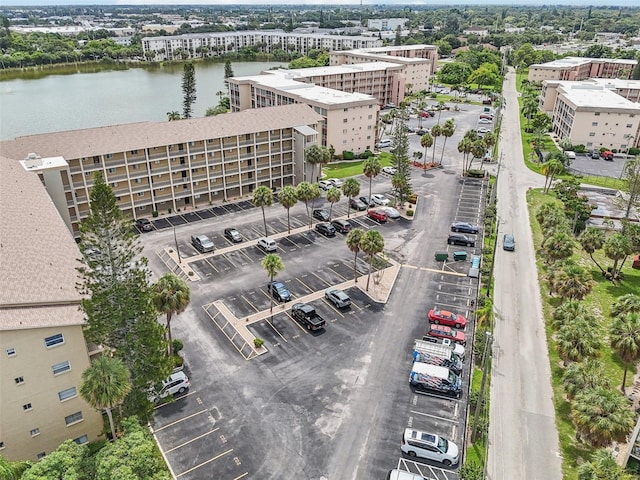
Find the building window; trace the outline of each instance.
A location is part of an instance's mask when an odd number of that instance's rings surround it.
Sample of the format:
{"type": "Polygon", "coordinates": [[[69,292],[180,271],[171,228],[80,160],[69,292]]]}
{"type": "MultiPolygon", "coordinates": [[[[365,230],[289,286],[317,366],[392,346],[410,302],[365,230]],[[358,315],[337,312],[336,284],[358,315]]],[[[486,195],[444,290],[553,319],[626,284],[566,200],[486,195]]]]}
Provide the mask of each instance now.
{"type": "Polygon", "coordinates": [[[146,192],[138,192],[137,195],[139,197],[144,197],[145,193],[146,192]]]}
{"type": "Polygon", "coordinates": [[[600,112],[595,112],[594,114],[595,116],[599,116],[600,114],[600,112]]]}
{"type": "Polygon", "coordinates": [[[37,454],[37,459],[40,460],[46,456],[46,452],[41,452],[37,454]]]}
{"type": "Polygon", "coordinates": [[[349,109],[348,108],[344,108],[343,110],[344,112],[348,112],[349,109]]]}
{"type": "Polygon", "coordinates": [[[116,168],[109,168],[108,171],[108,173],[112,174],[116,173],[116,168]]]}
{"type": "Polygon", "coordinates": [[[343,134],[347,134],[347,129],[343,129],[343,134]]]}
{"type": "Polygon", "coordinates": [[[23,410],[25,411],[29,411],[33,408],[31,403],[27,403],[23,405],[23,410]]]}
{"type": "Polygon", "coordinates": [[[138,153],[138,150],[133,150],[132,149],[131,154],[135,154],[134,155],[138,153]]]}
{"type": "Polygon", "coordinates": [[[139,166],[138,164],[134,164],[133,166],[132,164],[132,168],[135,170],[137,170],[139,166]]]}
{"type": "Polygon", "coordinates": [[[348,118],[344,118],[343,121],[343,123],[348,123],[348,118]]]}
{"type": "Polygon", "coordinates": [[[100,158],[98,156],[94,156],[93,158],[94,164],[99,164],[100,162],[100,158]]]}
{"type": "Polygon", "coordinates": [[[24,378],[21,376],[14,378],[15,383],[18,385],[20,385],[24,383],[24,378]]]}
{"type": "Polygon", "coordinates": [[[82,412],[80,411],[65,417],[65,422],[67,426],[74,424],[83,420],[82,412]]]}
{"type": "Polygon", "coordinates": [[[597,126],[598,124],[598,122],[592,122],[592,126],[597,126]]]}
{"type": "Polygon", "coordinates": [[[138,178],[136,178],[135,181],[135,183],[139,184],[142,183],[142,179],[138,178]]]}
{"type": "Polygon", "coordinates": [[[58,393],[58,394],[60,401],[63,401],[77,396],[77,391],[76,387],[72,387],[59,392],[58,393]]]}
{"type": "Polygon", "coordinates": [[[49,348],[59,345],[64,343],[64,339],[63,334],[60,333],[49,337],[47,337],[44,339],[46,347],[49,348]]]}
{"type": "Polygon", "coordinates": [[[16,355],[16,351],[15,348],[8,348],[6,351],[8,357],[11,357],[16,355]]]}
{"type": "Polygon", "coordinates": [[[40,434],[40,432],[39,428],[35,428],[30,431],[31,436],[34,437],[40,434]]]}
{"type": "Polygon", "coordinates": [[[65,372],[69,370],[70,370],[70,363],[69,361],[65,361],[60,363],[52,365],[52,370],[54,375],[57,375],[65,372]]]}
{"type": "Polygon", "coordinates": [[[595,136],[595,132],[590,132],[589,135],[590,137],[594,137],[595,136]]]}
{"type": "Polygon", "coordinates": [[[4,442],[1,442],[0,440],[0,450],[4,449],[5,447],[4,442]]]}
{"type": "Polygon", "coordinates": [[[113,154],[106,154],[105,157],[106,159],[110,159],[113,158],[113,154]]]}
{"type": "Polygon", "coordinates": [[[632,128],[632,124],[626,124],[626,128],[632,128]]]}
{"type": "Polygon", "coordinates": [[[88,443],[88,436],[86,435],[82,435],[82,436],[75,438],[73,441],[78,444],[81,445],[88,443]]]}

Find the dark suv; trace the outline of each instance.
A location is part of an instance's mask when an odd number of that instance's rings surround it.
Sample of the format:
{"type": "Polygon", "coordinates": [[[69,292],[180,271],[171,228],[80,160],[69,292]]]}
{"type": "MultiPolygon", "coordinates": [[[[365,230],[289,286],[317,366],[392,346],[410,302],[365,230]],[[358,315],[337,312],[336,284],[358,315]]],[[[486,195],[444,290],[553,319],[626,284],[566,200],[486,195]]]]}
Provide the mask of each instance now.
{"type": "Polygon", "coordinates": [[[469,237],[465,235],[459,234],[449,234],[447,241],[448,245],[459,245],[473,247],[475,246],[475,241],[469,237]]]}

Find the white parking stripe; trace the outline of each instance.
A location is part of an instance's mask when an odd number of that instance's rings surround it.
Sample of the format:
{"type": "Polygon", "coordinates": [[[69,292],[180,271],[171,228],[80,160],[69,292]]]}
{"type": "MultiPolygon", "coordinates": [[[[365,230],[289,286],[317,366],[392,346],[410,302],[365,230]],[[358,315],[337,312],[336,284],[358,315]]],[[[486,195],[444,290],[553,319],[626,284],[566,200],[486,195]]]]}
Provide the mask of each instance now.
{"type": "Polygon", "coordinates": [[[410,413],[440,420],[447,421],[445,422],[457,423],[459,419],[452,419],[444,417],[441,417],[424,413],[411,410],[410,413]]]}
{"type": "Polygon", "coordinates": [[[167,454],[171,452],[189,444],[197,440],[206,436],[219,430],[219,427],[205,433],[174,447],[170,449],[165,451],[167,454]]]}
{"type": "Polygon", "coordinates": [[[199,468],[220,458],[225,455],[230,454],[233,450],[234,449],[230,449],[226,451],[198,465],[197,465],[186,471],[175,476],[178,478],[199,468]]]}
{"type": "Polygon", "coordinates": [[[153,430],[156,432],[160,431],[177,424],[196,416],[204,413],[208,413],[207,409],[200,411],[177,420],[157,429],[153,430]]]}

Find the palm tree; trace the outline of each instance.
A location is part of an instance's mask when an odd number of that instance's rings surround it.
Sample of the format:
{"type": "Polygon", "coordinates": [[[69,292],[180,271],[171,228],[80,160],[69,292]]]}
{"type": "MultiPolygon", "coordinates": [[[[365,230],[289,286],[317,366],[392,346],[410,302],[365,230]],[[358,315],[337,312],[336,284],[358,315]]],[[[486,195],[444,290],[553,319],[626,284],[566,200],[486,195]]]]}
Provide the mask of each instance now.
{"type": "Polygon", "coordinates": [[[340,200],[341,196],[341,192],[338,188],[334,187],[327,192],[326,198],[330,203],[330,207],[329,218],[331,219],[333,205],[340,200]]]}
{"type": "Polygon", "coordinates": [[[373,261],[375,257],[375,255],[383,251],[384,247],[384,240],[381,234],[376,230],[368,230],[363,236],[360,243],[361,250],[367,255],[369,264],[366,290],[369,290],[370,279],[373,261]]]}
{"type": "Polygon", "coordinates": [[[561,268],[555,269],[553,284],[553,290],[564,300],[582,300],[590,293],[595,283],[591,274],[582,267],[574,263],[566,262],[561,268]]]}
{"type": "Polygon", "coordinates": [[[579,393],[589,389],[600,388],[611,388],[611,382],[605,371],[603,363],[598,360],[592,358],[588,358],[580,362],[575,362],[570,364],[565,370],[562,381],[564,388],[568,398],[572,399],[579,393]]]}
{"type": "Polygon", "coordinates": [[[552,317],[551,325],[555,330],[563,324],[571,321],[572,319],[580,317],[588,321],[588,323],[595,323],[597,318],[589,311],[586,308],[583,303],[577,300],[570,300],[563,303],[554,310],[552,317]]]}
{"type": "Polygon", "coordinates": [[[290,223],[290,209],[296,204],[298,200],[295,188],[290,185],[285,185],[278,193],[278,200],[281,205],[286,209],[287,213],[287,217],[288,233],[291,234],[290,223]]]}
{"type": "Polygon", "coordinates": [[[545,175],[545,183],[543,189],[543,193],[548,193],[553,183],[554,179],[564,171],[564,166],[560,160],[556,158],[551,158],[541,165],[541,173],[545,175]]]}
{"type": "Polygon", "coordinates": [[[542,249],[546,256],[545,260],[548,265],[557,261],[567,259],[571,257],[575,246],[575,242],[570,234],[563,231],[558,231],[552,235],[542,249]]]}
{"type": "Polygon", "coordinates": [[[427,149],[433,146],[434,142],[434,140],[430,133],[425,133],[425,134],[421,136],[420,141],[421,146],[425,149],[424,156],[425,160],[424,165],[424,170],[426,170],[427,164],[427,149]]]}
{"type": "Polygon", "coordinates": [[[635,313],[640,312],[640,296],[636,294],[627,294],[617,298],[615,302],[611,305],[610,316],[615,317],[629,313],[635,313]]]}
{"type": "Polygon", "coordinates": [[[444,124],[441,129],[441,133],[444,137],[444,141],[441,153],[440,166],[442,163],[443,157],[447,139],[453,136],[455,132],[455,124],[453,119],[448,119],[444,124]]]}
{"type": "Polygon", "coordinates": [[[640,358],[640,312],[627,313],[614,317],[609,334],[611,341],[611,345],[625,365],[621,389],[624,394],[627,373],[629,365],[635,364],[640,358]]]}
{"type": "Polygon", "coordinates": [[[598,228],[589,227],[582,232],[579,237],[578,240],[584,251],[589,254],[591,259],[598,267],[604,276],[605,271],[593,256],[593,253],[603,247],[605,240],[605,232],[598,228]]]}
{"type": "Polygon", "coordinates": [[[637,479],[637,476],[627,472],[624,467],[618,464],[608,449],[603,448],[596,451],[592,457],[592,461],[581,464],[578,468],[578,480],[632,480],[637,479]]]}
{"type": "Polygon", "coordinates": [[[181,116],[179,112],[177,111],[169,111],[171,112],[167,112],[168,121],[173,121],[182,119],[181,118],[181,116]]]}
{"type": "Polygon", "coordinates": [[[457,148],[459,152],[463,154],[463,175],[471,167],[471,163],[467,164],[469,155],[470,155],[473,144],[473,141],[466,136],[459,141],[457,148]]]}
{"type": "Polygon", "coordinates": [[[261,207],[262,211],[263,221],[265,232],[265,236],[268,236],[268,234],[264,206],[271,206],[273,201],[273,195],[272,190],[265,186],[260,186],[255,189],[253,193],[253,197],[252,201],[254,205],[261,207]]]}
{"type": "Polygon", "coordinates": [[[586,358],[597,356],[601,347],[602,343],[596,327],[579,318],[560,326],[555,336],[558,352],[566,364],[569,361],[581,361],[586,358]]]}
{"type": "Polygon", "coordinates": [[[301,182],[296,189],[296,195],[299,200],[304,202],[309,220],[309,231],[312,226],[312,218],[311,211],[309,208],[309,202],[314,201],[321,196],[320,189],[317,183],[312,184],[307,182],[301,182]]]}
{"type": "Polygon", "coordinates": [[[611,268],[611,280],[613,281],[617,280],[619,272],[618,267],[619,262],[624,259],[633,252],[633,247],[627,236],[618,233],[614,233],[607,238],[603,246],[605,254],[608,258],[615,262],[611,268]]]}
{"type": "MultiPolygon", "coordinates": [[[[277,273],[284,269],[284,264],[281,257],[276,254],[270,253],[265,256],[262,261],[262,266],[265,270],[269,278],[270,283],[272,283],[277,273]]],[[[270,313],[273,314],[273,295],[270,295],[270,313]]]]}
{"type": "Polygon", "coordinates": [[[305,150],[304,154],[305,160],[307,164],[311,165],[311,176],[309,180],[312,183],[316,181],[314,174],[315,172],[315,165],[322,163],[324,154],[321,145],[314,144],[310,146],[305,150]]]}
{"type": "Polygon", "coordinates": [[[168,345],[168,353],[170,357],[173,353],[172,337],[171,326],[171,320],[173,316],[183,312],[187,307],[190,301],[190,289],[186,282],[173,273],[169,272],[161,277],[151,288],[152,298],[157,310],[166,315],[166,329],[168,345]]]}
{"type": "Polygon", "coordinates": [[[493,303],[491,298],[487,297],[484,301],[482,307],[475,311],[477,322],[476,328],[479,329],[485,322],[488,323],[488,328],[491,328],[493,317],[494,316],[493,309],[493,303]]]}
{"type": "MultiPolygon", "coordinates": [[[[360,184],[357,180],[353,178],[348,178],[342,186],[342,193],[348,197],[350,204],[352,198],[356,197],[360,192],[360,184]]],[[[348,218],[350,218],[350,214],[351,208],[349,204],[348,208],[348,218]]]]}
{"type": "Polygon", "coordinates": [[[347,245],[350,251],[354,253],[354,280],[356,284],[358,279],[357,272],[357,256],[361,248],[360,245],[365,231],[359,228],[355,228],[348,233],[346,240],[347,245]]]}
{"type": "Polygon", "coordinates": [[[90,367],[83,371],[82,376],[82,381],[79,392],[81,397],[92,407],[97,410],[105,410],[110,424],[112,439],[116,439],[115,428],[112,413],[112,409],[121,403],[130,391],[132,387],[129,378],[129,371],[125,365],[120,359],[111,357],[104,354],[92,361],[90,367]]]}
{"type": "Polygon", "coordinates": [[[381,164],[377,157],[368,157],[363,163],[363,172],[365,176],[369,178],[369,195],[368,199],[369,203],[371,202],[372,188],[372,179],[378,175],[381,172],[382,168],[381,164]]]}
{"type": "Polygon", "coordinates": [[[600,447],[608,445],[614,441],[624,442],[635,423],[635,413],[630,409],[628,400],[617,391],[600,387],[583,391],[577,395],[572,403],[572,416],[579,434],[583,437],[594,447],[600,447]]]}
{"type": "Polygon", "coordinates": [[[442,135],[442,127],[438,123],[431,128],[431,132],[430,133],[433,138],[432,162],[433,163],[435,164],[435,145],[438,137],[442,135]]]}

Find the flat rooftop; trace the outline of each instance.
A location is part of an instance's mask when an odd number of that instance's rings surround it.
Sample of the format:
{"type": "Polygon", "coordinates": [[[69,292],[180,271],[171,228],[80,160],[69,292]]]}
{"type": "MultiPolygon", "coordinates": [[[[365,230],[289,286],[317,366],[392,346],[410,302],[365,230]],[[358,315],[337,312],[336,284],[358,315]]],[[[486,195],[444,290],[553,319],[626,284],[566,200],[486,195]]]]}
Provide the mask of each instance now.
{"type": "Polygon", "coordinates": [[[163,36],[145,37],[141,40],[175,39],[176,40],[192,38],[205,38],[209,37],[214,38],[236,36],[263,36],[267,37],[271,36],[291,38],[297,38],[301,37],[312,38],[326,38],[338,40],[339,39],[372,41],[372,37],[358,36],[332,35],[321,33],[290,33],[277,30],[261,31],[241,31],[219,32],[192,33],[173,36],[163,36]]]}
{"type": "Polygon", "coordinates": [[[637,62],[636,60],[618,59],[593,58],[585,57],[566,57],[545,63],[532,65],[533,67],[554,68],[570,68],[591,63],[614,63],[635,65],[637,62]]]}
{"type": "Polygon", "coordinates": [[[598,78],[591,78],[586,81],[601,86],[611,89],[620,89],[622,90],[627,89],[632,90],[636,90],[640,89],[640,80],[620,79],[598,78]]]}
{"type": "Polygon", "coordinates": [[[562,93],[567,100],[579,108],[581,107],[587,109],[591,108],[598,109],[620,109],[634,111],[640,113],[640,104],[628,100],[607,88],[601,86],[584,84],[576,84],[572,85],[565,85],[561,87],[562,93]]]}
{"type": "Polygon", "coordinates": [[[380,61],[378,62],[372,62],[331,66],[316,67],[296,69],[289,69],[267,70],[261,73],[266,74],[275,74],[289,76],[296,78],[305,78],[313,76],[322,76],[346,74],[351,74],[357,72],[366,72],[385,71],[389,69],[396,69],[401,68],[398,64],[390,62],[380,61]]]}

